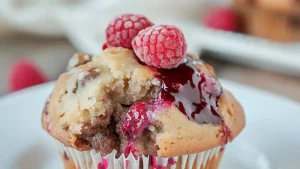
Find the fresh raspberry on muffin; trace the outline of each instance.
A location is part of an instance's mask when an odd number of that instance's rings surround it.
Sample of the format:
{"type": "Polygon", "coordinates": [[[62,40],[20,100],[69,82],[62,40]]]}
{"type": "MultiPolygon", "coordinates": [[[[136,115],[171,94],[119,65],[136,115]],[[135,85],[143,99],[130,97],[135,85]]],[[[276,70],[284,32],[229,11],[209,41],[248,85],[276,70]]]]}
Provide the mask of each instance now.
{"type": "Polygon", "coordinates": [[[153,66],[159,68],[164,68],[169,69],[174,67],[180,63],[184,57],[186,53],[187,46],[186,41],[183,34],[180,29],[174,26],[166,25],[156,25],[143,30],[133,39],[132,44],[134,50],[138,58],[149,66],[153,66]]]}
{"type": "Polygon", "coordinates": [[[131,42],[134,37],[142,30],[153,25],[153,23],[144,16],[136,14],[123,14],[118,16],[111,21],[106,29],[106,35],[107,45],[113,47],[122,47],[130,49],[132,49],[131,42]]]}

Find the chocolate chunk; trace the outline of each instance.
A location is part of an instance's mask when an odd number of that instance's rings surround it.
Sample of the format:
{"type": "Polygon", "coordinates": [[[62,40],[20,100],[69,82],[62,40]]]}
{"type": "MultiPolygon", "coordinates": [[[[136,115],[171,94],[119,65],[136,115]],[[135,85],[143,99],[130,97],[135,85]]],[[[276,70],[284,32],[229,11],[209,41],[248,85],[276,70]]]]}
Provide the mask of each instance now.
{"type": "Polygon", "coordinates": [[[84,87],[88,81],[89,81],[96,78],[98,75],[99,77],[100,71],[98,68],[93,68],[95,69],[85,70],[81,72],[80,73],[78,79],[81,86],[84,87]]]}

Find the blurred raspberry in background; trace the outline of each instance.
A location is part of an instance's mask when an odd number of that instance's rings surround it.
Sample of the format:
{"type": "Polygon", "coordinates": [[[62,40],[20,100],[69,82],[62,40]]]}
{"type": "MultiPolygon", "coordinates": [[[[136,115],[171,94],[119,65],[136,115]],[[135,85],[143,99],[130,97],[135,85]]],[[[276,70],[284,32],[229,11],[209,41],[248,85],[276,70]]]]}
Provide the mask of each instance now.
{"type": "Polygon", "coordinates": [[[11,66],[10,71],[8,76],[9,90],[11,92],[17,91],[25,88],[44,83],[48,81],[46,76],[44,72],[32,62],[29,60],[21,59],[23,60],[18,60],[14,62],[11,66]]]}
{"type": "Polygon", "coordinates": [[[238,24],[239,24],[237,15],[231,8],[227,7],[219,6],[215,6],[217,7],[214,7],[205,15],[204,20],[204,24],[208,27],[222,30],[229,31],[237,31],[238,29],[238,24]]]}

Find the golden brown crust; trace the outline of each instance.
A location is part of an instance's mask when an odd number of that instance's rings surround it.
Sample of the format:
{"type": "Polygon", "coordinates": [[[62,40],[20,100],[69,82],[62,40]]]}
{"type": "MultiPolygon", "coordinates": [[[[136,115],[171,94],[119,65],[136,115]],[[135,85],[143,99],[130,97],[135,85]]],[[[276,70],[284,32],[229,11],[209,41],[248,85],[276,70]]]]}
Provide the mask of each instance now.
{"type": "Polygon", "coordinates": [[[220,111],[224,119],[225,123],[230,130],[230,135],[229,139],[232,140],[240,133],[245,126],[246,121],[245,120],[245,115],[242,107],[239,103],[234,97],[231,93],[224,89],[223,90],[223,96],[220,101],[220,105],[224,105],[221,107],[220,106],[220,111]]]}
{"type": "Polygon", "coordinates": [[[190,120],[183,114],[174,106],[167,112],[163,112],[159,114],[157,118],[164,124],[162,133],[157,134],[157,144],[159,149],[156,155],[166,157],[179,156],[187,154],[191,154],[201,152],[221,145],[222,134],[222,130],[220,125],[205,124],[200,125],[190,120]]]}

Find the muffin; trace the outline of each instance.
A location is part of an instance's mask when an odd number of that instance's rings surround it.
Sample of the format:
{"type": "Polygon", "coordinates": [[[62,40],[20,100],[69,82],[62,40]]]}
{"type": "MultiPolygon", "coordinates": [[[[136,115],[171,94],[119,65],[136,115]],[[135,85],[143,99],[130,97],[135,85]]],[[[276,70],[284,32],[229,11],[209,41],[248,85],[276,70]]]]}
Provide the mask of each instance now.
{"type": "MultiPolygon", "coordinates": [[[[60,76],[51,94],[47,100],[42,115],[42,126],[52,137],[56,139],[59,146],[62,159],[66,169],[87,169],[126,168],[130,169],[149,168],[157,169],[162,168],[177,168],[216,169],[222,157],[226,144],[234,139],[245,126],[245,117],[241,106],[229,92],[221,87],[212,67],[193,55],[186,53],[186,44],[183,34],[177,27],[165,25],[154,26],[150,24],[147,28],[141,27],[130,40],[132,46],[124,45],[119,38],[119,45],[106,44],[106,48],[97,55],[84,58],[85,54],[77,54],[73,56],[68,67],[69,70],[60,76]],[[157,47],[151,51],[153,45],[157,47]]],[[[126,23],[126,18],[135,23],[141,21],[142,16],[138,15],[134,17],[126,15],[120,15],[121,19],[126,23]]],[[[107,31],[112,34],[118,31],[107,31]]]]}
{"type": "Polygon", "coordinates": [[[300,41],[300,9],[300,3],[295,1],[283,0],[276,1],[264,0],[234,0],[234,7],[237,11],[241,17],[242,31],[251,35],[266,38],[272,40],[284,42],[300,41]],[[270,24],[273,27],[270,30],[270,24]]]}

